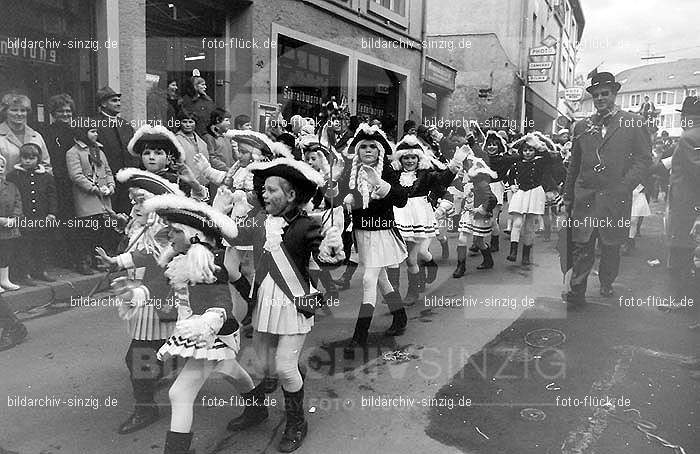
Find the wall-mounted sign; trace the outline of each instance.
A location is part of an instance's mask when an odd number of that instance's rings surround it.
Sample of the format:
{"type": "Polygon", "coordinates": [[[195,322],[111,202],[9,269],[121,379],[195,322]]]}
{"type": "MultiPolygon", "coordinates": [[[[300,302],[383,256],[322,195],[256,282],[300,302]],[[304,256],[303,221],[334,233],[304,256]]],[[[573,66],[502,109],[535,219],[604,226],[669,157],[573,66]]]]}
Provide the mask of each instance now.
{"type": "Polygon", "coordinates": [[[550,76],[546,75],[528,75],[528,82],[544,82],[548,80],[550,76]]]}
{"type": "Polygon", "coordinates": [[[552,68],[553,62],[551,61],[547,61],[549,62],[529,62],[528,67],[529,70],[533,70],[550,69],[552,68]]]}
{"type": "Polygon", "coordinates": [[[552,47],[543,46],[539,47],[531,48],[529,54],[531,56],[539,56],[556,55],[556,48],[552,47]]]}
{"type": "Polygon", "coordinates": [[[453,91],[455,88],[456,71],[455,70],[432,59],[426,57],[425,62],[425,81],[446,89],[453,91]]]}
{"type": "Polygon", "coordinates": [[[582,100],[584,89],[585,88],[578,86],[574,87],[566,88],[565,93],[565,98],[567,101],[574,102],[582,100]]]}
{"type": "Polygon", "coordinates": [[[375,89],[375,92],[379,94],[389,94],[390,88],[390,86],[385,84],[378,84],[375,89]]]}

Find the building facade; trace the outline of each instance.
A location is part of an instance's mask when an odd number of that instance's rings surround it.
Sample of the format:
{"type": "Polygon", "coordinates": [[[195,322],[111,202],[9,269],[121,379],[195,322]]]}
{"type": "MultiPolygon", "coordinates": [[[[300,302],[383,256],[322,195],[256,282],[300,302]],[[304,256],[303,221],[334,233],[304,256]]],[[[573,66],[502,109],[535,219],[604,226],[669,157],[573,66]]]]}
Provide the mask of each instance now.
{"type": "Polygon", "coordinates": [[[419,121],[422,115],[422,48],[424,3],[419,0],[148,0],[65,0],[13,2],[2,0],[3,11],[10,12],[0,19],[4,36],[0,36],[0,93],[16,90],[29,94],[36,106],[30,124],[48,123],[49,117],[41,108],[52,95],[65,91],[76,98],[78,114],[94,113],[94,94],[97,88],[107,85],[122,93],[123,117],[137,122],[158,119],[165,103],[165,91],[168,81],[176,80],[182,88],[196,69],[206,80],[209,94],[217,105],[237,114],[249,114],[259,127],[277,109],[287,118],[294,114],[313,117],[318,113],[320,103],[334,97],[339,104],[345,100],[351,113],[398,123],[410,118],[419,121]],[[63,47],[39,52],[13,48],[14,38],[27,38],[36,41],[47,39],[83,41],[96,44],[95,48],[73,50],[63,47]]]}
{"type": "MultiPolygon", "coordinates": [[[[679,137],[682,132],[680,110],[684,99],[688,96],[698,96],[700,92],[700,58],[693,59],[682,59],[672,62],[666,62],[636,67],[623,71],[616,75],[616,80],[622,85],[616,101],[622,110],[639,113],[647,95],[656,110],[656,116],[653,121],[659,135],[663,131],[668,131],[670,136],[679,137]]],[[[581,110],[577,116],[582,118],[592,114],[594,110],[592,99],[587,95],[583,100],[581,110]]]]}
{"type": "Polygon", "coordinates": [[[457,70],[455,89],[451,96],[448,116],[452,119],[461,118],[478,120],[485,127],[508,127],[515,130],[539,129],[550,133],[558,117],[571,117],[576,107],[564,97],[565,90],[574,84],[576,52],[585,24],[583,13],[578,0],[502,0],[486,4],[473,0],[454,2],[428,0],[426,30],[426,42],[432,44],[445,40],[451,45],[443,47],[436,45],[428,47],[427,55],[436,57],[457,70]]]}

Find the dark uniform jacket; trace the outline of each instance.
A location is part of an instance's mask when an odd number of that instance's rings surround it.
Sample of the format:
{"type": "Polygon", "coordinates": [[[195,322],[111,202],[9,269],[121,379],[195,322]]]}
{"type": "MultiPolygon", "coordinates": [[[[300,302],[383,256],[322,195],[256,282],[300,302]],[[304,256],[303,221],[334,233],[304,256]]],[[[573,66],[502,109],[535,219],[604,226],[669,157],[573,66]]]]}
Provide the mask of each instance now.
{"type": "Polygon", "coordinates": [[[640,116],[617,110],[608,121],[605,137],[602,136],[597,113],[586,120],[577,122],[574,127],[570,162],[563,197],[565,204],[571,207],[572,241],[582,243],[587,242],[596,227],[598,228],[601,240],[605,244],[612,245],[621,244],[626,240],[630,224],[632,192],[637,185],[643,182],[651,164],[651,148],[650,137],[640,116]]]}
{"type": "Polygon", "coordinates": [[[673,154],[670,181],[669,210],[669,224],[668,231],[671,247],[686,248],[694,248],[695,244],[689,234],[695,220],[700,214],[700,128],[696,127],[684,131],[677,147],[673,154]]]}

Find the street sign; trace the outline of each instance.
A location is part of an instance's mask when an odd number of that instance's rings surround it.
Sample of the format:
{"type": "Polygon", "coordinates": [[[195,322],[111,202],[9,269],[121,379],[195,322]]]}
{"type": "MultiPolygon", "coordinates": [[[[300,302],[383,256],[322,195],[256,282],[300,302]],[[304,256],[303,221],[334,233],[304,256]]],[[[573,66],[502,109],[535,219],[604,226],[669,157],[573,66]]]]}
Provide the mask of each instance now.
{"type": "Polygon", "coordinates": [[[548,80],[549,76],[547,75],[528,75],[528,82],[544,82],[548,80]]]}
{"type": "Polygon", "coordinates": [[[551,61],[547,61],[549,62],[529,62],[528,67],[529,70],[552,69],[553,62],[551,61]]]}
{"type": "Polygon", "coordinates": [[[543,39],[541,43],[545,46],[547,47],[551,47],[555,45],[558,41],[557,38],[556,38],[550,34],[544,39],[543,39]]]}
{"type": "Polygon", "coordinates": [[[571,102],[580,101],[583,96],[584,88],[580,86],[570,87],[565,90],[565,99],[571,102]]]}
{"type": "Polygon", "coordinates": [[[543,46],[539,47],[531,48],[529,54],[531,56],[537,56],[556,55],[556,48],[552,47],[543,46]]]}

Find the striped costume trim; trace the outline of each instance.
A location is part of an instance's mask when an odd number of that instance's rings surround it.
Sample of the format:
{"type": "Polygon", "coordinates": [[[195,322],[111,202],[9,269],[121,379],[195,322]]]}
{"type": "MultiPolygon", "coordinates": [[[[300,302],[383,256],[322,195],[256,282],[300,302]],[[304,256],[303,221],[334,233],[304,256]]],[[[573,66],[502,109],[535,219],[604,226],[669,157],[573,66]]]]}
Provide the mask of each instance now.
{"type": "Polygon", "coordinates": [[[159,360],[163,360],[170,356],[179,356],[185,358],[205,359],[216,361],[228,359],[235,359],[238,351],[223,342],[219,337],[215,338],[213,345],[207,348],[205,341],[196,341],[178,336],[171,336],[159,350],[157,354],[159,360]]]}

